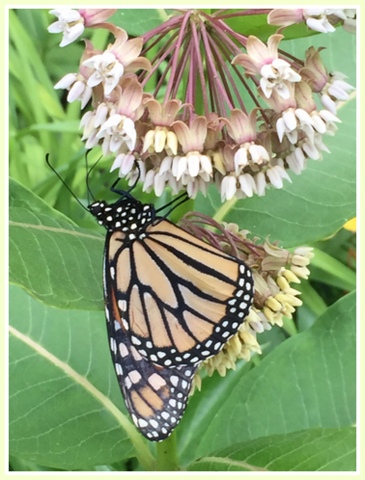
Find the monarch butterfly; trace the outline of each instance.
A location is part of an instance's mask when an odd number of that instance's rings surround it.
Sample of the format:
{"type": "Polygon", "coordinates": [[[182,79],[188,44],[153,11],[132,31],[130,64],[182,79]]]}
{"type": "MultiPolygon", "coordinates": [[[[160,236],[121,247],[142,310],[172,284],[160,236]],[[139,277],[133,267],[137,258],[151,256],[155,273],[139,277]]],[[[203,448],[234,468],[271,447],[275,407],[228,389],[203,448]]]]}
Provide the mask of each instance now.
{"type": "Polygon", "coordinates": [[[121,196],[115,203],[109,204],[104,201],[95,201],[87,208],[107,230],[105,245],[103,274],[106,317],[111,354],[120,387],[128,410],[136,426],[146,438],[158,442],[169,436],[180,420],[185,409],[194,374],[202,361],[218,353],[231,336],[235,334],[247,315],[253,299],[253,280],[251,271],[244,262],[221,251],[188,233],[158,214],[162,209],[156,209],[150,204],[143,204],[127,192],[114,189],[113,185],[112,190],[121,196]]]}

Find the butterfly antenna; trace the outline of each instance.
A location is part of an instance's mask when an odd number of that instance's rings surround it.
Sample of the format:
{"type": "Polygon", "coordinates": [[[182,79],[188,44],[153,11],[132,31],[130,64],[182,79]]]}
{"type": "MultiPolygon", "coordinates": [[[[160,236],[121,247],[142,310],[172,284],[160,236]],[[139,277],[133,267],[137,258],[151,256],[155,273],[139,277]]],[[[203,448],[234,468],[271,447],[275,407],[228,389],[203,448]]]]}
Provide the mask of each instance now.
{"type": "Polygon", "coordinates": [[[91,149],[89,149],[86,153],[85,158],[85,162],[87,174],[86,175],[86,186],[88,194],[88,198],[89,204],[91,203],[89,199],[90,198],[90,196],[94,202],[96,200],[92,192],[92,190],[90,186],[90,177],[91,173],[96,166],[98,164],[102,157],[98,157],[100,158],[92,165],[90,169],[89,168],[88,164],[88,160],[87,158],[91,149]]]}
{"type": "Polygon", "coordinates": [[[127,192],[129,193],[135,188],[139,181],[141,176],[141,170],[138,161],[135,161],[136,167],[138,171],[138,174],[136,179],[133,185],[129,188],[127,192]]]}
{"type": "Polygon", "coordinates": [[[126,191],[115,189],[116,185],[120,182],[120,177],[118,177],[111,187],[110,190],[115,193],[117,193],[123,196],[130,197],[131,192],[133,191],[141,177],[141,170],[138,162],[136,161],[135,160],[135,164],[138,171],[138,174],[136,179],[132,186],[127,190],[126,191]]]}
{"type": "Polygon", "coordinates": [[[173,211],[179,206],[189,200],[190,198],[187,192],[185,192],[179,195],[171,201],[163,206],[157,209],[156,210],[157,215],[158,213],[164,210],[168,207],[171,207],[163,214],[163,218],[166,218],[173,211]]]}
{"type": "Polygon", "coordinates": [[[69,186],[57,171],[51,164],[49,160],[50,155],[48,152],[45,159],[47,164],[50,168],[55,174],[75,199],[84,210],[88,211],[88,210],[82,203],[75,194],[69,186]]]}

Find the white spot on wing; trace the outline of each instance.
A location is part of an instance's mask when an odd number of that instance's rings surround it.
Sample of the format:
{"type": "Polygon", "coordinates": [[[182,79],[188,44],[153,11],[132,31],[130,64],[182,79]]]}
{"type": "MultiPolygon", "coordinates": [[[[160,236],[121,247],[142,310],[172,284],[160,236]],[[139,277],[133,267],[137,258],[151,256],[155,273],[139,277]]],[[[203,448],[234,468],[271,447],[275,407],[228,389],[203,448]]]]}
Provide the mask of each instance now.
{"type": "Polygon", "coordinates": [[[125,312],[127,309],[127,304],[126,300],[119,300],[118,302],[118,306],[121,312],[125,312]]]}
{"type": "Polygon", "coordinates": [[[114,280],[115,278],[115,270],[113,266],[111,266],[110,269],[110,274],[112,279],[114,280]]]}
{"type": "Polygon", "coordinates": [[[129,325],[127,321],[123,318],[121,319],[123,324],[123,325],[126,331],[127,330],[128,332],[129,328],[129,325]]]}
{"type": "Polygon", "coordinates": [[[139,426],[142,428],[147,426],[148,425],[147,421],[146,421],[143,419],[139,419],[138,422],[139,426]]]}
{"type": "Polygon", "coordinates": [[[130,389],[132,385],[132,383],[128,376],[125,379],[125,385],[127,389],[130,389]]]}
{"type": "Polygon", "coordinates": [[[132,343],[136,345],[141,345],[141,342],[137,337],[133,336],[131,338],[132,343]]]}
{"type": "Polygon", "coordinates": [[[179,377],[175,375],[172,375],[170,378],[171,383],[176,387],[178,385],[179,381],[179,377]]]}
{"type": "Polygon", "coordinates": [[[110,340],[110,347],[114,354],[116,354],[117,348],[115,339],[111,337],[110,340]]]}
{"type": "Polygon", "coordinates": [[[155,428],[158,428],[159,426],[159,424],[156,420],[152,419],[148,422],[155,428]]]}

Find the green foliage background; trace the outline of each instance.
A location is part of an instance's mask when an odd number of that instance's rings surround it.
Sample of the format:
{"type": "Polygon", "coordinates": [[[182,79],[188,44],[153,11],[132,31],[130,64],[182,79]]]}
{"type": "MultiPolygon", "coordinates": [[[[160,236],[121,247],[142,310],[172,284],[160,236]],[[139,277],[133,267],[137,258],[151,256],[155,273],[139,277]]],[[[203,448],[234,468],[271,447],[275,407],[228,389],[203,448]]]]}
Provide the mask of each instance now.
{"type": "MultiPolygon", "coordinates": [[[[58,36],[48,34],[47,27],[53,20],[44,10],[10,11],[10,119],[10,363],[10,469],[15,470],[155,470],[164,468],[156,446],[141,438],[129,420],[110,360],[104,322],[101,277],[104,232],[89,218],[45,164],[45,153],[50,153],[52,163],[81,201],[86,202],[84,150],[78,129],[80,112],[78,103],[66,104],[61,92],[52,87],[64,74],[76,71],[82,48],[79,42],[60,50],[58,36]]],[[[303,303],[294,321],[286,320],[284,329],[275,328],[258,336],[264,355],[240,364],[223,379],[217,376],[204,379],[202,391],[191,398],[185,415],[174,436],[177,453],[176,468],[192,471],[354,471],[356,467],[355,438],[356,407],[355,403],[356,285],[353,255],[356,250],[354,235],[340,228],[356,214],[355,179],[356,115],[353,97],[337,112],[342,121],[335,137],[325,139],[330,151],[321,162],[310,161],[306,171],[281,190],[270,190],[265,197],[254,197],[222,207],[216,192],[211,189],[207,198],[201,197],[186,206],[235,223],[264,238],[268,236],[287,248],[307,244],[315,247],[311,279],[301,284],[303,303]]],[[[348,75],[350,84],[355,85],[356,50],[354,37],[339,29],[333,35],[312,35],[284,42],[281,47],[302,58],[308,46],[326,46],[324,56],[329,70],[340,70],[348,75]]],[[[158,25],[165,17],[164,11],[122,10],[115,15],[114,20],[135,36],[158,25]]],[[[114,177],[107,174],[111,163],[104,159],[93,179],[92,190],[97,198],[105,198],[114,177]]],[[[252,32],[266,38],[273,31],[259,18],[252,26],[252,32]]],[[[102,31],[89,33],[95,46],[103,47],[107,35],[102,31]]],[[[150,196],[136,192],[142,200],[151,201],[150,196]]],[[[91,154],[91,162],[101,154],[96,151],[91,154]]],[[[166,198],[151,199],[164,204],[166,198]]]]}

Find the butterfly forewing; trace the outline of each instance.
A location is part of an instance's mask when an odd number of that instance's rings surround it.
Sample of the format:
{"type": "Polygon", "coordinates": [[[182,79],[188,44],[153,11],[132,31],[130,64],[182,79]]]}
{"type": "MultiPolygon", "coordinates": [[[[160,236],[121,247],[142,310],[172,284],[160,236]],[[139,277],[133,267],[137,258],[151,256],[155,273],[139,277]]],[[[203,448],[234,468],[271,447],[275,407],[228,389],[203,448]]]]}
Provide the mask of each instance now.
{"type": "Polygon", "coordinates": [[[123,241],[123,234],[116,230],[110,236],[111,271],[115,276],[117,304],[132,343],[144,358],[167,367],[182,365],[193,365],[218,353],[230,337],[235,334],[247,315],[253,299],[253,281],[250,269],[242,262],[204,243],[166,220],[162,220],[157,224],[146,227],[143,240],[126,245],[123,241]]]}

